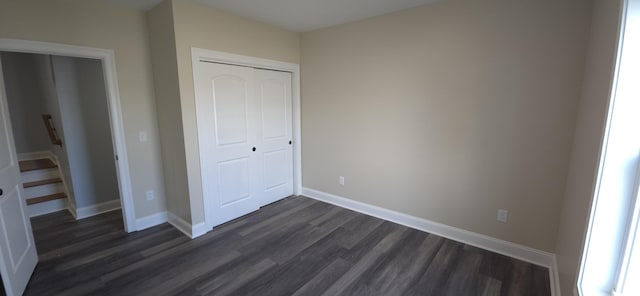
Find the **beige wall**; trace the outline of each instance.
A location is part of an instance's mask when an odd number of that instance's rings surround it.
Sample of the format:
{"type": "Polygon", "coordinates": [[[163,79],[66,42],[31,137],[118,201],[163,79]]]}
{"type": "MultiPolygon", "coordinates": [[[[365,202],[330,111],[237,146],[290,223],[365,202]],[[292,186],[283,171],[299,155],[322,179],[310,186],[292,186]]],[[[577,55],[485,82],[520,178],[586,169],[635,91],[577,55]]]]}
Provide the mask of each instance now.
{"type": "Polygon", "coordinates": [[[195,224],[204,221],[198,151],[190,48],[197,47],[295,63],[302,62],[303,154],[305,186],[548,251],[555,251],[557,225],[561,223],[557,248],[563,284],[571,281],[579,258],[575,248],[580,248],[606,105],[604,80],[613,54],[611,33],[617,17],[617,1],[598,0],[586,69],[566,192],[565,187],[590,18],[590,6],[578,0],[521,2],[502,0],[476,2],[453,0],[344,25],[301,34],[285,31],[188,1],[168,0],[147,14],[93,0],[38,1],[34,0],[0,0],[0,37],[24,39],[111,49],[115,51],[137,218],[165,210],[163,180],[167,185],[169,211],[195,224]],[[510,210],[509,224],[494,221],[497,207],[510,210]],[[143,129],[149,133],[150,142],[139,144],[136,134],[143,129]],[[145,201],[144,190],[156,190],[156,201],[145,201]],[[161,142],[156,127],[156,110],[160,116],[161,142]],[[337,185],[338,175],[346,176],[346,186],[337,185]],[[562,221],[560,215],[563,193],[565,197],[562,221]],[[152,79],[156,79],[157,109],[152,79]],[[161,161],[160,146],[166,152],[161,161]]]}
{"type": "Polygon", "coordinates": [[[298,63],[300,59],[299,42],[299,34],[279,29],[268,25],[225,13],[207,6],[190,1],[180,0],[172,0],[180,91],[182,119],[186,157],[186,165],[188,177],[188,189],[182,187],[180,192],[186,192],[190,194],[181,196],[183,205],[190,205],[192,223],[196,224],[204,221],[204,211],[196,124],[195,101],[191,60],[191,48],[195,47],[287,62],[298,63]]]}
{"type": "MultiPolygon", "coordinates": [[[[44,109],[44,113],[52,115],[53,125],[57,127],[63,127],[60,105],[60,101],[58,97],[57,90],[54,80],[53,58],[49,55],[36,54],[34,57],[36,64],[37,78],[42,90],[42,102],[44,109]]],[[[67,153],[68,150],[61,146],[51,144],[49,149],[57,158],[60,171],[65,182],[65,186],[67,190],[68,197],[67,201],[69,202],[70,206],[77,209],[75,202],[75,194],[73,188],[73,181],[67,153]]],[[[63,143],[66,143],[65,130],[61,128],[57,130],[59,137],[63,143]]]]}
{"type": "Polygon", "coordinates": [[[472,1],[450,0],[401,12],[302,34],[302,97],[303,185],[307,187],[547,251],[554,252],[574,128],[590,20],[591,4],[582,0],[560,1],[472,1]],[[495,221],[497,208],[509,209],[509,222],[504,224],[495,221]],[[338,185],[338,175],[345,176],[346,186],[338,185]]]}
{"type": "Polygon", "coordinates": [[[132,181],[135,210],[135,214],[139,218],[165,210],[165,199],[156,116],[147,31],[144,14],[129,8],[107,4],[103,1],[91,0],[71,0],[49,1],[27,0],[0,0],[0,38],[9,38],[33,40],[109,49],[114,50],[116,61],[128,155],[132,181]],[[138,132],[143,130],[149,133],[149,142],[143,143],[138,142],[138,132]],[[145,190],[155,190],[156,199],[148,202],[145,197],[145,190]]]}
{"type": "MultiPolygon", "coordinates": [[[[111,136],[110,116],[102,65],[99,60],[75,58],[74,61],[78,80],[77,84],[79,89],[81,112],[86,140],[85,148],[90,156],[87,160],[90,164],[90,175],[92,179],[94,201],[87,196],[83,197],[85,201],[90,201],[93,205],[114,200],[120,200],[120,194],[118,188],[117,169],[113,160],[114,146],[111,136]]],[[[81,207],[81,203],[76,200],[76,206],[81,207]]]]}
{"type": "Polygon", "coordinates": [[[7,101],[10,113],[16,151],[18,154],[22,153],[46,151],[50,149],[51,145],[47,132],[42,122],[41,115],[45,113],[42,101],[42,87],[34,77],[34,73],[37,73],[37,69],[35,57],[30,54],[7,52],[0,52],[7,101]]]}
{"type": "MultiPolygon", "coordinates": [[[[111,136],[108,102],[101,61],[93,59],[52,56],[51,61],[54,81],[44,82],[43,89],[55,82],[56,102],[60,112],[61,126],[57,126],[63,145],[62,152],[67,155],[60,160],[70,168],[69,175],[65,176],[66,188],[73,192],[70,197],[76,209],[95,205],[120,199],[116,168],[113,159],[114,152],[111,136]]],[[[46,150],[56,151],[56,148],[46,150]]]]}
{"type": "Polygon", "coordinates": [[[189,194],[188,189],[184,139],[182,125],[179,87],[172,3],[171,1],[164,1],[147,13],[147,21],[149,30],[151,54],[153,69],[158,117],[162,119],[158,121],[162,151],[162,157],[165,179],[165,186],[167,194],[167,210],[187,221],[191,221],[191,214],[188,199],[189,194]]]}
{"type": "Polygon", "coordinates": [[[585,70],[581,96],[565,195],[562,211],[556,248],[560,280],[563,295],[572,295],[576,282],[577,274],[580,263],[588,217],[594,192],[594,182],[596,177],[610,94],[612,73],[614,69],[620,12],[620,0],[596,0],[594,9],[585,70]]]}

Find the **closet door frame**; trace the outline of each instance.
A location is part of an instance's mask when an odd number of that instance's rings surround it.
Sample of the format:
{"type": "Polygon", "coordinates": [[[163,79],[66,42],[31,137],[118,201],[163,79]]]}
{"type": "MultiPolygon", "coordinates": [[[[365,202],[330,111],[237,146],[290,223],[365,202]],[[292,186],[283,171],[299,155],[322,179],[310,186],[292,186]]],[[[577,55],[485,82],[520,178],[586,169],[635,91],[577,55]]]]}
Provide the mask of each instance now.
{"type": "MultiPolygon", "coordinates": [[[[291,92],[292,100],[292,133],[293,137],[292,141],[293,151],[293,195],[302,195],[301,133],[300,96],[300,68],[299,64],[290,63],[223,52],[191,47],[193,77],[195,82],[198,74],[198,69],[200,62],[213,62],[241,66],[245,66],[269,70],[290,72],[292,75],[292,88],[291,92]]],[[[212,229],[214,224],[213,217],[210,217],[210,211],[211,201],[203,195],[203,202],[205,209],[205,223],[208,230],[212,229]]],[[[205,177],[204,167],[201,165],[201,177],[205,177]]],[[[205,192],[206,183],[204,181],[202,191],[205,192]]]]}

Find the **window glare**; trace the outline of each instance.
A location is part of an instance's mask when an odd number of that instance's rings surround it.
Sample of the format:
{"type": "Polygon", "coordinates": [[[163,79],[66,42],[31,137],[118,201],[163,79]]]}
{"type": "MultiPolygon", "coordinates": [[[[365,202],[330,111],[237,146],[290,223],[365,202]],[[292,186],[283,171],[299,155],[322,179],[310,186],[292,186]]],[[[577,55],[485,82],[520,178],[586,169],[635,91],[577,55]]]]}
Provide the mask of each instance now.
{"type": "Polygon", "coordinates": [[[617,64],[612,93],[612,101],[601,163],[583,258],[578,285],[582,295],[610,295],[615,291],[617,295],[630,296],[640,296],[640,241],[639,216],[636,203],[639,170],[640,134],[640,56],[640,0],[624,0],[626,6],[619,59],[617,64]]]}
{"type": "MultiPolygon", "coordinates": [[[[633,102],[633,108],[629,111],[640,115],[640,91],[637,85],[637,81],[640,81],[640,13],[638,6],[638,1],[629,1],[630,7],[627,15],[625,40],[624,41],[624,49],[627,53],[624,57],[623,63],[627,63],[622,67],[626,67],[626,77],[629,81],[629,87],[624,89],[624,91],[621,95],[628,96],[629,100],[633,102]],[[631,83],[631,81],[636,81],[636,83],[631,83]]],[[[622,262],[622,268],[620,276],[622,291],[621,295],[640,295],[640,200],[638,200],[638,191],[635,192],[636,201],[631,222],[625,257],[626,262],[622,262]]],[[[630,138],[640,138],[640,134],[637,131],[638,126],[629,126],[628,134],[630,138]]]]}

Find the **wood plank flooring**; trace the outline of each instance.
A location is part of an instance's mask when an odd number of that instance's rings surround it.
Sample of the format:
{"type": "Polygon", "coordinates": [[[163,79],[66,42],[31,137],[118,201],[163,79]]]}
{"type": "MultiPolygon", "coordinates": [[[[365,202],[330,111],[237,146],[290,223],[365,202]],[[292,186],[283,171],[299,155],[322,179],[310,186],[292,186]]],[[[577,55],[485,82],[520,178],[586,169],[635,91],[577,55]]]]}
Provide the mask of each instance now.
{"type": "Polygon", "coordinates": [[[117,211],[78,221],[65,211],[32,218],[40,261],[26,291],[26,295],[324,295],[550,295],[548,269],[375,218],[303,197],[289,197],[246,216],[220,226],[202,237],[191,240],[168,224],[129,234],[123,232],[121,213],[117,211]]]}

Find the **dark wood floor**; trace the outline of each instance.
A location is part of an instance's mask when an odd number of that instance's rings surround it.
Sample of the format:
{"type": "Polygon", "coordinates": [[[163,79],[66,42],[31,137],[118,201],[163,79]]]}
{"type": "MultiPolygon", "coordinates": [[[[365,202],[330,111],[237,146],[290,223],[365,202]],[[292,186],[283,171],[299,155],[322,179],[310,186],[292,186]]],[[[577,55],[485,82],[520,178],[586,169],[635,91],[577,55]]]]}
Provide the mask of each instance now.
{"type": "Polygon", "coordinates": [[[32,219],[40,261],[26,291],[26,295],[324,295],[550,295],[548,270],[544,268],[334,206],[302,197],[290,197],[237,220],[232,221],[197,239],[191,240],[168,224],[129,234],[124,233],[120,212],[112,212],[77,222],[65,211],[32,219]]]}

